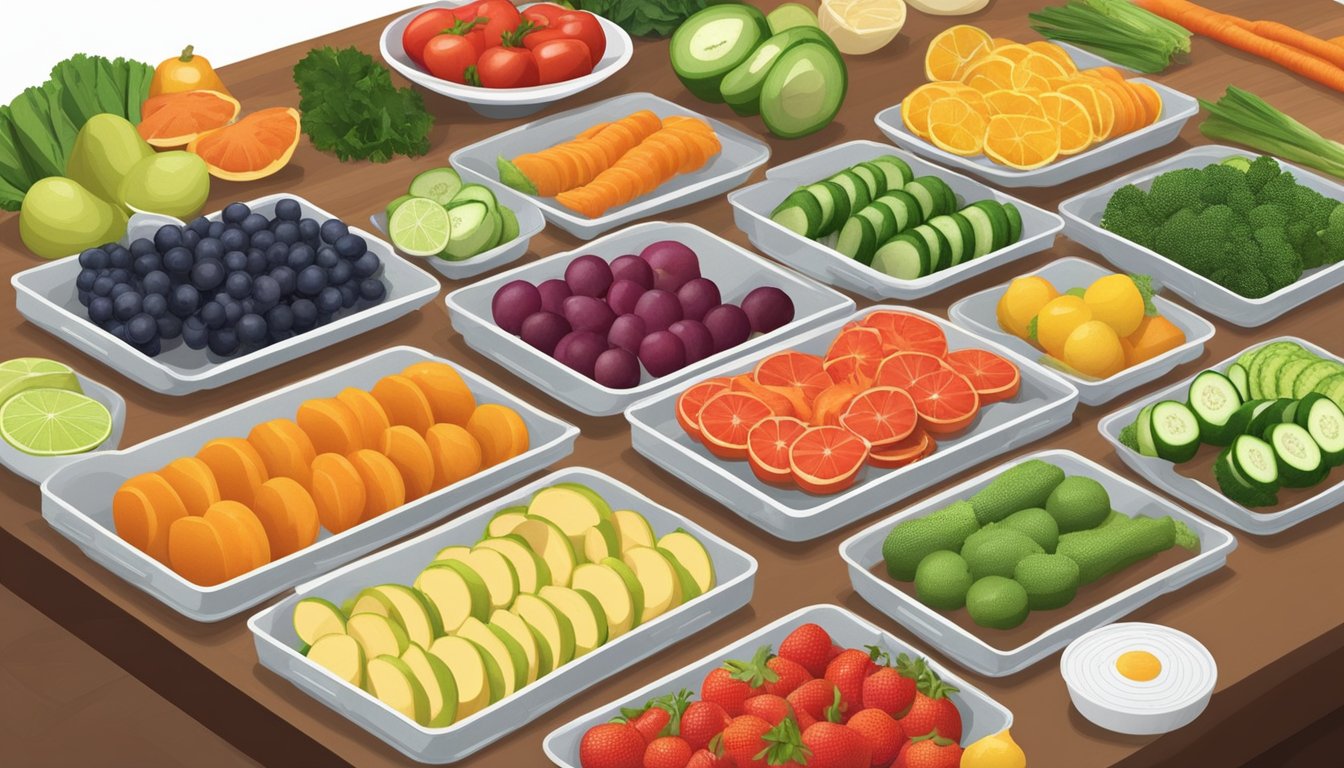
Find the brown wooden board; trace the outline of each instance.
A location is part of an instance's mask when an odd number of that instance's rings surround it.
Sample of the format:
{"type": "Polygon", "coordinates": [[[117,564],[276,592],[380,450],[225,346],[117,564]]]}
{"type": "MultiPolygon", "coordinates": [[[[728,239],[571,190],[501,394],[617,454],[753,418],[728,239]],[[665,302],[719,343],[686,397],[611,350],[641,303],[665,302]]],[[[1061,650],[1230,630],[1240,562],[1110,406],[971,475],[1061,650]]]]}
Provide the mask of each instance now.
{"type": "MultiPolygon", "coordinates": [[[[1014,734],[1036,768],[1173,765],[1236,766],[1297,733],[1344,703],[1344,528],[1337,509],[1276,537],[1260,539],[1242,535],[1226,569],[1138,610],[1130,619],[1161,623],[1188,632],[1207,645],[1219,664],[1217,694],[1200,720],[1161,738],[1117,736],[1092,726],[1071,708],[1055,656],[1002,681],[965,675],[1015,712],[1014,734]]],[[[411,344],[460,362],[582,428],[576,452],[565,464],[598,468],[713,529],[760,560],[756,594],[750,606],[645,663],[594,686],[461,764],[467,766],[536,766],[546,764],[540,742],[553,728],[674,670],[796,608],[819,602],[836,602],[906,638],[910,635],[854,595],[836,546],[872,518],[803,545],[776,541],[632,452],[628,425],[621,417],[591,418],[564,408],[470,350],[452,330],[441,298],[419,312],[344,344],[224,388],[177,399],[148,392],[22,321],[9,289],[0,298],[2,356],[53,356],[120,390],[128,402],[126,446],[394,344],[411,344]]],[[[0,581],[259,762],[278,765],[405,765],[407,759],[258,665],[244,617],[207,625],[190,622],[101,569],[41,520],[38,488],[5,472],[0,475],[0,581]]],[[[404,189],[416,172],[447,164],[449,152],[522,122],[486,120],[455,101],[424,95],[436,118],[430,155],[383,164],[341,163],[302,140],[290,166],[267,180],[249,184],[215,182],[206,210],[276,192],[295,192],[353,223],[361,223],[404,189]]],[[[983,12],[965,18],[930,17],[911,10],[904,32],[876,55],[848,58],[849,94],[837,123],[795,142],[771,139],[772,166],[848,139],[882,139],[871,118],[924,80],[922,58],[930,37],[955,22],[981,25],[994,35],[1032,40],[1025,13],[1047,3],[998,0],[983,12]]],[[[1324,134],[1337,136],[1344,97],[1249,56],[1197,37],[1189,62],[1156,78],[1191,95],[1213,100],[1231,83],[1252,91],[1324,134]]],[[[223,68],[222,77],[247,110],[298,104],[289,69],[315,44],[356,45],[377,57],[377,38],[390,16],[223,68]]],[[[1344,290],[1337,289],[1259,329],[1240,329],[1221,322],[1200,360],[1180,366],[1166,381],[1183,379],[1261,339],[1292,333],[1344,353],[1338,330],[1344,315],[1344,290]]],[[[725,105],[700,104],[683,89],[669,68],[665,41],[639,41],[630,66],[600,86],[541,113],[548,114],[625,92],[649,90],[761,135],[760,119],[735,117],[725,105]]],[[[1252,18],[1268,16],[1324,38],[1344,34],[1344,9],[1328,0],[1270,4],[1244,0],[1207,0],[1216,9],[1252,18]]],[[[1113,406],[1081,407],[1069,428],[1017,452],[1069,448],[1133,478],[1096,431],[1096,423],[1113,406]]],[[[949,303],[1067,255],[1105,261],[1063,238],[1051,251],[1000,268],[914,304],[944,316],[949,303]]],[[[1124,173],[1204,142],[1194,119],[1176,143],[1058,188],[1013,191],[1045,208],[1124,173]]],[[[725,200],[716,199],[674,212],[669,218],[691,221],[746,246],[725,200]]],[[[0,266],[7,275],[40,263],[20,246],[14,214],[0,218],[0,266]]],[[[553,227],[534,238],[528,260],[581,245],[553,227]]],[[[15,765],[43,764],[39,744],[8,742],[4,756],[15,765]]],[[[70,735],[82,739],[111,738],[90,725],[70,735]]],[[[939,489],[895,502],[886,515],[939,489]]],[[[1131,393],[1136,398],[1166,385],[1156,382],[1131,393]]]]}

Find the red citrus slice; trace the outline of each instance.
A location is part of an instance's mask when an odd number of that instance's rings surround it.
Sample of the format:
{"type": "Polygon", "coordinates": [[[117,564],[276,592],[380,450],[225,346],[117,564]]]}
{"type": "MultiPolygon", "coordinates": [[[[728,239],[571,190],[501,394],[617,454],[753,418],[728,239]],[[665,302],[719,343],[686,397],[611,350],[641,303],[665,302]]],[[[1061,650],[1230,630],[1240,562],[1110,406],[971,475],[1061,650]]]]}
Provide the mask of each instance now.
{"type": "Polygon", "coordinates": [[[300,136],[300,113],[292,108],[275,107],[254,112],[235,123],[201,135],[187,145],[187,150],[200,156],[207,164],[210,174],[218,178],[231,181],[248,181],[266,177],[282,169],[290,161],[300,136]]]}
{"type": "Polygon", "coordinates": [[[795,440],[791,448],[789,457],[791,473],[795,482],[804,490],[816,494],[827,494],[839,492],[852,485],[869,455],[869,446],[864,440],[843,427],[829,426],[810,427],[795,440]]]}
{"type": "Polygon", "coordinates": [[[885,358],[879,366],[873,382],[875,386],[886,387],[908,388],[917,378],[943,370],[951,370],[941,357],[922,352],[905,351],[893,353],[885,358]]]}
{"type": "Polygon", "coordinates": [[[185,146],[202,133],[226,126],[236,118],[240,110],[240,103],[226,94],[211,90],[196,90],[154,96],[144,101],[141,108],[141,120],[136,129],[149,145],[159,148],[176,148],[185,146]]]}
{"type": "Polygon", "coordinates": [[[880,332],[884,348],[887,353],[898,351],[917,351],[931,354],[941,357],[947,353],[947,343],[945,334],[935,322],[921,316],[905,312],[886,310],[878,310],[867,315],[863,321],[864,326],[876,329],[880,332]]]}
{"type": "Polygon", "coordinates": [[[760,422],[749,430],[747,437],[748,462],[754,474],[763,481],[776,484],[789,482],[792,477],[789,458],[791,445],[808,429],[808,425],[796,419],[788,417],[771,417],[760,422]]]}
{"type": "Polygon", "coordinates": [[[723,378],[713,378],[698,383],[688,388],[678,397],[675,408],[677,421],[686,432],[695,440],[701,439],[698,417],[702,407],[712,396],[729,389],[728,380],[723,378]]]}
{"type": "Polygon", "coordinates": [[[913,462],[932,454],[936,447],[936,440],[922,428],[917,427],[907,438],[895,444],[870,452],[868,463],[873,466],[888,469],[897,468],[913,462]]]}
{"type": "Polygon", "coordinates": [[[840,425],[866,440],[875,451],[908,438],[918,425],[919,417],[912,398],[905,390],[888,387],[879,387],[865,391],[852,400],[839,419],[840,425]]]}
{"type": "MultiPolygon", "coordinates": [[[[765,385],[764,389],[783,397],[789,401],[793,411],[792,416],[805,422],[810,422],[813,413],[812,400],[806,396],[804,389],[800,387],[765,385]]],[[[823,371],[820,376],[825,376],[823,371]]],[[[828,376],[825,381],[830,381],[828,376]]]]}
{"type": "Polygon", "coordinates": [[[985,350],[973,348],[950,351],[946,358],[947,364],[969,380],[979,396],[981,406],[1012,398],[1018,393],[1021,382],[1020,372],[1016,366],[1001,356],[985,350]]]}
{"type": "Polygon", "coordinates": [[[819,393],[833,382],[825,371],[823,360],[813,355],[797,352],[789,351],[775,354],[763,359],[754,370],[753,376],[758,383],[770,387],[779,386],[800,388],[809,401],[815,398],[819,393]]]}
{"type": "Polygon", "coordinates": [[[836,382],[851,382],[858,383],[871,381],[884,355],[881,334],[877,329],[861,327],[842,331],[834,339],[825,357],[824,368],[829,377],[836,382]]]}
{"type": "Polygon", "coordinates": [[[756,424],[774,415],[766,404],[759,399],[745,392],[726,390],[718,393],[709,398],[699,412],[698,419],[702,440],[707,449],[716,456],[726,459],[742,459],[747,457],[747,434],[756,424]]]}
{"type": "Polygon", "coordinates": [[[955,433],[969,426],[979,410],[979,400],[977,392],[966,378],[950,369],[944,369],[921,377],[913,382],[907,390],[913,399],[923,427],[934,435],[955,433]]]}
{"type": "Polygon", "coordinates": [[[791,398],[760,384],[755,381],[750,374],[741,374],[730,378],[730,389],[747,393],[759,399],[769,407],[773,415],[780,416],[795,417],[796,413],[791,398]]]}
{"type": "Polygon", "coordinates": [[[812,417],[810,423],[816,426],[838,426],[840,422],[840,417],[854,398],[867,388],[858,384],[845,382],[835,384],[823,391],[812,403],[812,417]]]}

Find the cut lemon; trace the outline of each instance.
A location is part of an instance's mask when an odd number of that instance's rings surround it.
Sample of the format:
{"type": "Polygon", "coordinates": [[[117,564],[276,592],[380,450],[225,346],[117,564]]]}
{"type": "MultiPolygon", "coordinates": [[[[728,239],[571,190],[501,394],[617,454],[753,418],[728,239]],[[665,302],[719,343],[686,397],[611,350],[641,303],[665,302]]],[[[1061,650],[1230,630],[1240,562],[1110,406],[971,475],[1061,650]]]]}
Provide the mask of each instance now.
{"type": "Polygon", "coordinates": [[[109,437],[112,427],[112,418],[107,408],[97,401],[82,394],[60,389],[29,389],[11,398],[0,407],[0,437],[23,453],[39,456],[57,456],[84,453],[97,448],[109,437]]]}
{"type": "Polygon", "coordinates": [[[906,8],[904,0],[825,0],[820,7],[818,14],[818,23],[822,31],[828,35],[842,53],[849,55],[861,55],[873,52],[888,44],[902,28],[906,19],[906,8]]]}
{"type": "Polygon", "coordinates": [[[412,256],[426,257],[441,254],[447,247],[450,239],[451,225],[449,214],[444,207],[435,201],[427,198],[412,198],[395,209],[388,222],[388,230],[391,241],[400,251],[412,256]]]}
{"type": "Polygon", "coordinates": [[[937,100],[931,105],[929,113],[929,123],[930,141],[936,146],[959,156],[972,156],[981,154],[986,130],[985,118],[977,111],[964,101],[954,96],[949,96],[937,100]]]}
{"type": "Polygon", "coordinates": [[[1046,93],[1041,96],[1039,102],[1043,111],[1043,116],[1055,124],[1059,131],[1059,154],[1066,156],[1076,154],[1088,148],[1093,142],[1093,136],[1090,116],[1081,102],[1069,96],[1058,93],[1046,93]]]}
{"type": "Polygon", "coordinates": [[[68,366],[58,362],[41,358],[18,358],[0,363],[0,405],[21,392],[29,389],[46,388],[62,389],[77,392],[82,391],[75,374],[68,366]]]}
{"type": "MultiPolygon", "coordinates": [[[[1021,115],[997,115],[989,119],[983,142],[983,153],[997,163],[1021,170],[1030,170],[1042,167],[1057,159],[1060,153],[1060,132],[1054,124],[1043,118],[1021,115]]],[[[935,114],[931,116],[931,128],[937,112],[935,104],[935,114]]]]}
{"type": "Polygon", "coordinates": [[[993,39],[984,31],[971,25],[955,25],[938,34],[930,43],[925,56],[925,74],[930,81],[945,80],[962,80],[963,71],[968,63],[979,56],[994,49],[993,39]]]}

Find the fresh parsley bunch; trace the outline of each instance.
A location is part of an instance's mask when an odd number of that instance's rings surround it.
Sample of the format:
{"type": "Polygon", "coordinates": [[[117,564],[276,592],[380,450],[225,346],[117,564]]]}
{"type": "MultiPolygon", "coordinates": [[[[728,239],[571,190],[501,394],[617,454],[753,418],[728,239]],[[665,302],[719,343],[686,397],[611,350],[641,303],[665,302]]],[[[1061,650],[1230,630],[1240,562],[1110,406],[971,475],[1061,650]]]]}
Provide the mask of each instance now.
{"type": "Polygon", "coordinates": [[[334,153],[341,161],[358,160],[387,162],[395,155],[419,156],[427,153],[430,147],[428,137],[434,119],[425,109],[420,95],[410,88],[396,88],[392,83],[388,69],[378,64],[368,55],[353,47],[338,50],[330,47],[312,49],[293,69],[293,78],[299,89],[303,131],[319,150],[334,153]]]}

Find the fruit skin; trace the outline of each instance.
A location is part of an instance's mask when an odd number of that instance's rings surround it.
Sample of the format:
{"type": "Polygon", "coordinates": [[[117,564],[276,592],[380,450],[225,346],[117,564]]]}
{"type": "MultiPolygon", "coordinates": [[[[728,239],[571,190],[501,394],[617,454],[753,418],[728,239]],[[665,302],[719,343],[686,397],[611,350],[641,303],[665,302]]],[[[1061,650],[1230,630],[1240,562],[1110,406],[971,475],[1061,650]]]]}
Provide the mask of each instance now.
{"type": "Polygon", "coordinates": [[[954,741],[936,734],[930,734],[925,736],[916,737],[907,743],[902,749],[896,760],[892,763],[891,768],[960,768],[963,749],[954,741]]]}
{"type": "Polygon", "coordinates": [[[848,648],[828,664],[824,677],[833,683],[840,690],[842,706],[846,713],[853,713],[862,708],[862,697],[863,685],[867,677],[878,669],[869,651],[848,648]]]}
{"type": "Polygon", "coordinates": [[[165,151],[147,157],[136,163],[121,181],[117,199],[120,205],[129,210],[162,214],[185,220],[193,218],[203,207],[210,190],[210,179],[206,163],[199,157],[186,151],[165,151]]]}
{"type": "Polygon", "coordinates": [[[1046,304],[1060,295],[1052,284],[1040,276],[1027,276],[1013,279],[997,304],[996,317],[1001,328],[1020,338],[1028,339],[1028,325],[1046,304]]]}
{"type": "Polygon", "coordinates": [[[947,550],[941,550],[928,554],[920,563],[917,569],[915,578],[916,592],[918,599],[925,604],[941,610],[956,610],[964,606],[965,596],[973,581],[967,563],[958,553],[947,550]]]}
{"type": "Polygon", "coordinates": [[[1080,571],[1077,564],[1065,555],[1055,554],[1038,554],[1025,557],[1015,566],[1013,577],[1027,592],[1029,610],[1048,610],[1062,607],[1072,601],[1080,582],[1080,571]]]}
{"type": "Polygon", "coordinates": [[[671,715],[667,710],[657,706],[651,706],[630,722],[634,727],[648,743],[652,744],[663,730],[670,723],[671,715]]]}
{"type": "Polygon", "coordinates": [[[712,670],[702,682],[701,699],[719,704],[733,718],[744,713],[743,705],[747,699],[763,691],[766,684],[777,681],[778,677],[774,671],[768,668],[767,663],[771,650],[770,646],[761,646],[750,661],[729,660],[721,667],[712,670]]]}
{"type": "Polygon", "coordinates": [[[710,701],[698,701],[690,703],[683,713],[680,724],[680,734],[694,750],[704,749],[713,738],[722,732],[733,719],[721,705],[710,701]]]}
{"type": "Polygon", "coordinates": [[[642,768],[644,752],[646,748],[645,740],[634,727],[626,723],[603,723],[588,730],[581,739],[579,752],[581,768],[642,768]]]}
{"type": "Polygon", "coordinates": [[[1120,336],[1129,336],[1137,329],[1144,317],[1144,300],[1143,295],[1131,277],[1121,274],[1114,274],[1097,279],[1086,290],[1083,296],[1084,301],[1092,311],[1093,318],[1107,324],[1120,336]]]}
{"type": "Polygon", "coordinates": [[[1127,367],[1134,366],[1158,356],[1178,347],[1187,342],[1183,331],[1166,318],[1161,316],[1145,316],[1136,331],[1122,340],[1122,346],[1125,350],[1127,367]]]}
{"type": "Polygon", "coordinates": [[[780,724],[785,719],[794,715],[792,707],[784,697],[768,693],[754,696],[748,699],[744,704],[744,714],[759,717],[770,723],[772,727],[780,724]]]}
{"type": "Polygon", "coordinates": [[[1064,472],[1060,468],[1037,459],[1033,459],[1013,466],[996,477],[969,499],[976,518],[980,525],[996,522],[1019,510],[1035,507],[1045,507],[1047,499],[1051,493],[1064,479],[1064,472]]]}
{"type": "Polygon", "coordinates": [[[1120,338],[1111,326],[1099,320],[1090,320],[1075,327],[1066,338],[1060,357],[1065,364],[1084,375],[1099,379],[1109,378],[1125,368],[1126,354],[1120,338]]]}
{"type": "Polygon", "coordinates": [[[642,764],[643,768],[684,768],[690,760],[693,752],[685,740],[676,736],[658,737],[649,743],[644,753],[642,764]]]}
{"type": "Polygon", "coordinates": [[[801,725],[831,719],[838,722],[843,716],[843,705],[838,687],[827,678],[816,678],[801,686],[787,697],[801,725]]]}
{"type": "Polygon", "coordinates": [[[803,745],[812,752],[805,763],[812,768],[869,768],[873,765],[872,756],[872,746],[862,733],[845,725],[829,722],[819,722],[810,726],[802,735],[803,745]]]}
{"type": "Polygon", "coordinates": [[[1011,578],[1000,575],[990,575],[979,579],[973,584],[967,595],[967,610],[973,621],[980,626],[998,629],[1010,629],[1019,625],[1024,621],[1029,613],[1029,598],[1024,588],[1011,578]]]}
{"type": "Polygon", "coordinates": [[[965,747],[961,757],[960,768],[1026,768],[1027,762],[1024,751],[1012,738],[1010,731],[1006,730],[997,734],[984,737],[965,747]]]}
{"type": "Polygon", "coordinates": [[[737,768],[763,768],[768,764],[764,759],[758,760],[755,756],[767,747],[763,737],[774,728],[769,722],[755,715],[742,715],[734,718],[723,732],[722,743],[723,752],[733,760],[737,768]]]}
{"type": "Polygon", "coordinates": [[[45,259],[57,259],[76,254],[85,249],[120,240],[126,231],[127,217],[123,209],[94,195],[77,182],[65,177],[51,176],[36,181],[24,196],[19,215],[19,234],[24,245],[33,253],[45,259]]]}
{"type": "Polygon", "coordinates": [[[927,555],[940,550],[960,551],[965,540],[978,530],[983,521],[978,521],[979,515],[974,508],[974,496],[970,501],[960,500],[927,516],[905,521],[893,527],[883,542],[883,558],[889,576],[900,581],[912,581],[916,576],[918,566],[927,555]]]}
{"type": "Polygon", "coordinates": [[[1072,476],[1064,479],[1049,495],[1044,508],[1057,522],[1060,534],[1096,528],[1109,516],[1111,506],[1109,495],[1104,487],[1095,479],[1084,476],[1072,476]]]}
{"type": "Polygon", "coordinates": [[[764,692],[785,698],[800,686],[813,678],[806,668],[796,662],[777,656],[767,661],[767,667],[778,676],[777,680],[765,683],[764,692]]]}
{"type": "Polygon", "coordinates": [[[727,756],[719,756],[705,748],[701,748],[694,753],[684,768],[735,768],[734,764],[731,758],[727,756]]]}
{"type": "Polygon", "coordinates": [[[1064,345],[1070,334],[1080,325],[1092,319],[1091,310],[1082,299],[1073,295],[1065,294],[1047,303],[1036,316],[1035,330],[1037,343],[1054,357],[1064,360],[1064,345]]]}
{"type": "Polygon", "coordinates": [[[205,89],[217,91],[229,95],[229,91],[205,57],[194,53],[194,46],[188,45],[183,50],[180,56],[166,59],[157,66],[152,77],[149,90],[150,97],[163,94],[205,89]]]}
{"type": "Polygon", "coordinates": [[[872,747],[871,766],[875,768],[886,768],[896,757],[907,740],[906,734],[897,720],[883,710],[875,708],[866,708],[852,715],[846,725],[864,736],[872,747]]]}
{"type": "Polygon", "coordinates": [[[926,669],[921,680],[909,713],[899,721],[907,735],[913,738],[930,733],[935,730],[943,737],[959,742],[962,735],[962,719],[957,707],[948,697],[959,690],[946,684],[931,669],[926,669]]]}
{"type": "Polygon", "coordinates": [[[139,161],[154,154],[153,148],[141,138],[134,125],[119,115],[104,113],[92,116],[79,130],[66,165],[66,176],[81,185],[90,192],[105,201],[116,202],[121,181],[139,161]]]}
{"type": "Polygon", "coordinates": [[[296,109],[275,107],[255,112],[230,125],[202,134],[188,144],[187,151],[202,155],[206,160],[210,175],[228,181],[252,181],[270,176],[285,167],[291,159],[300,137],[300,114],[296,109]],[[292,139],[287,147],[273,157],[268,165],[259,169],[244,169],[228,168],[211,161],[212,151],[221,140],[238,136],[247,137],[246,131],[256,132],[258,124],[267,121],[279,121],[282,113],[292,122],[292,139]]]}
{"type": "Polygon", "coordinates": [[[864,680],[862,695],[865,708],[876,708],[895,718],[899,718],[908,713],[914,701],[918,683],[917,678],[923,672],[924,664],[922,659],[911,660],[906,654],[899,654],[896,667],[882,667],[864,680]]]}
{"type": "Polygon", "coordinates": [[[996,524],[981,529],[967,539],[962,549],[962,556],[972,578],[977,580],[990,576],[1010,577],[1018,561],[1030,554],[1043,552],[1043,548],[1023,532],[996,524]]]}
{"type": "Polygon", "coordinates": [[[801,665],[813,677],[821,677],[825,673],[827,664],[831,657],[832,640],[826,630],[814,623],[807,623],[796,628],[780,643],[778,656],[801,665]]]}

